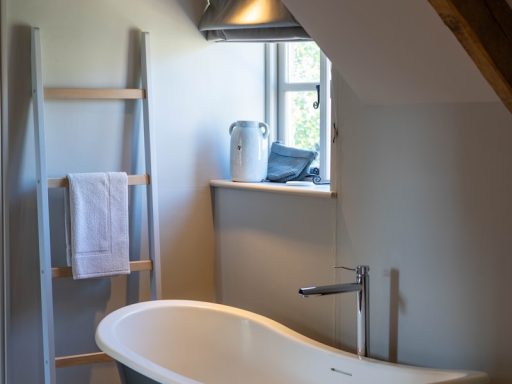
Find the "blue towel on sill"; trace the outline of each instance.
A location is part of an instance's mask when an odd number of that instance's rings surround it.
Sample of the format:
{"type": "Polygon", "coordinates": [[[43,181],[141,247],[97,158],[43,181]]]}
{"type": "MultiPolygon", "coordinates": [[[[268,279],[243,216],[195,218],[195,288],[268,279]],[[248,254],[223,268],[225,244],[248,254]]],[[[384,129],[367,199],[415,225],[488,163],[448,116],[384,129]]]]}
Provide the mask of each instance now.
{"type": "Polygon", "coordinates": [[[295,180],[303,180],[308,175],[309,167],[318,154],[314,151],[306,150],[285,146],[275,141],[272,145],[268,161],[267,178],[270,181],[279,182],[283,182],[295,180]]]}

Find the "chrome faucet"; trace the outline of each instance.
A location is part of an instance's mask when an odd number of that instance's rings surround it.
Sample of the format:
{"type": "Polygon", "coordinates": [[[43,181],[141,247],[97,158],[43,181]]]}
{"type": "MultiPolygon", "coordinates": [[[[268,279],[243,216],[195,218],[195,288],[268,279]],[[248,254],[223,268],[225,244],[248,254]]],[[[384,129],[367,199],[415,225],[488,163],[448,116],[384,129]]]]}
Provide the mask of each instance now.
{"type": "Polygon", "coordinates": [[[369,266],[365,265],[360,265],[353,269],[342,267],[340,268],[351,270],[356,272],[356,283],[327,285],[315,287],[308,287],[299,289],[299,293],[304,297],[335,294],[349,292],[357,292],[357,352],[358,356],[368,357],[369,331],[369,266]]]}

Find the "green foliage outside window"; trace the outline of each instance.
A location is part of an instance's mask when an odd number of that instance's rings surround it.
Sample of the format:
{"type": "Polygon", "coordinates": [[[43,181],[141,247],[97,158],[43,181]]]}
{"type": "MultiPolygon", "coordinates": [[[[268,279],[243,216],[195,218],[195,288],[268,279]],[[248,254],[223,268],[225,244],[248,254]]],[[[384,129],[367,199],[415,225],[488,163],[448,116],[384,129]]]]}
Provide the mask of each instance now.
{"type": "Polygon", "coordinates": [[[289,43],[288,48],[288,67],[289,71],[288,76],[288,81],[292,83],[303,82],[311,82],[318,83],[320,80],[320,48],[313,42],[303,42],[299,43],[289,43]]]}
{"type": "Polygon", "coordinates": [[[309,149],[317,151],[320,149],[320,115],[319,110],[313,108],[313,102],[316,101],[316,92],[290,92],[289,97],[290,101],[291,127],[293,134],[293,145],[305,149],[309,149]]]}
{"type": "MultiPolygon", "coordinates": [[[[313,104],[317,99],[316,91],[303,91],[301,92],[289,92],[286,96],[286,101],[289,113],[287,119],[293,142],[289,144],[300,148],[320,151],[320,113],[319,109],[314,109],[313,104]]],[[[288,50],[288,81],[291,83],[320,83],[320,49],[314,42],[290,43],[288,50]]]]}

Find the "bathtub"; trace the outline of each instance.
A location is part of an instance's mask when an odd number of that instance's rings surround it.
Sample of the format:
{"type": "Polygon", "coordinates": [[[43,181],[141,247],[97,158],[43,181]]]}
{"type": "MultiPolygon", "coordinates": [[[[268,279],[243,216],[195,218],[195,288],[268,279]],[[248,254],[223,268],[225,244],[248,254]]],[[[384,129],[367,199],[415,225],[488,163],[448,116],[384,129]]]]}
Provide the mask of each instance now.
{"type": "Polygon", "coordinates": [[[268,318],[246,311],[223,305],[193,301],[171,300],[161,300],[135,304],[117,310],[101,321],[96,332],[96,342],[100,349],[120,363],[122,374],[126,383],[219,384],[304,384],[308,383],[329,384],[374,384],[469,383],[473,384],[488,383],[487,375],[478,372],[450,371],[408,367],[355,356],[312,340],[268,318]]]}

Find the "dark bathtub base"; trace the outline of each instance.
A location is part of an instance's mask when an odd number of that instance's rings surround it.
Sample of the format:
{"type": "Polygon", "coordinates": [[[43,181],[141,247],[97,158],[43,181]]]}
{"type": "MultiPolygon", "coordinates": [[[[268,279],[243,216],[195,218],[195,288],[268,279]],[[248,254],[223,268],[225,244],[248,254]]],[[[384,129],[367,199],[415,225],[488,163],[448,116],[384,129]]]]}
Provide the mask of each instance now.
{"type": "Polygon", "coordinates": [[[120,363],[117,363],[118,368],[121,378],[123,384],[161,384],[148,378],[126,366],[120,363]]]}

